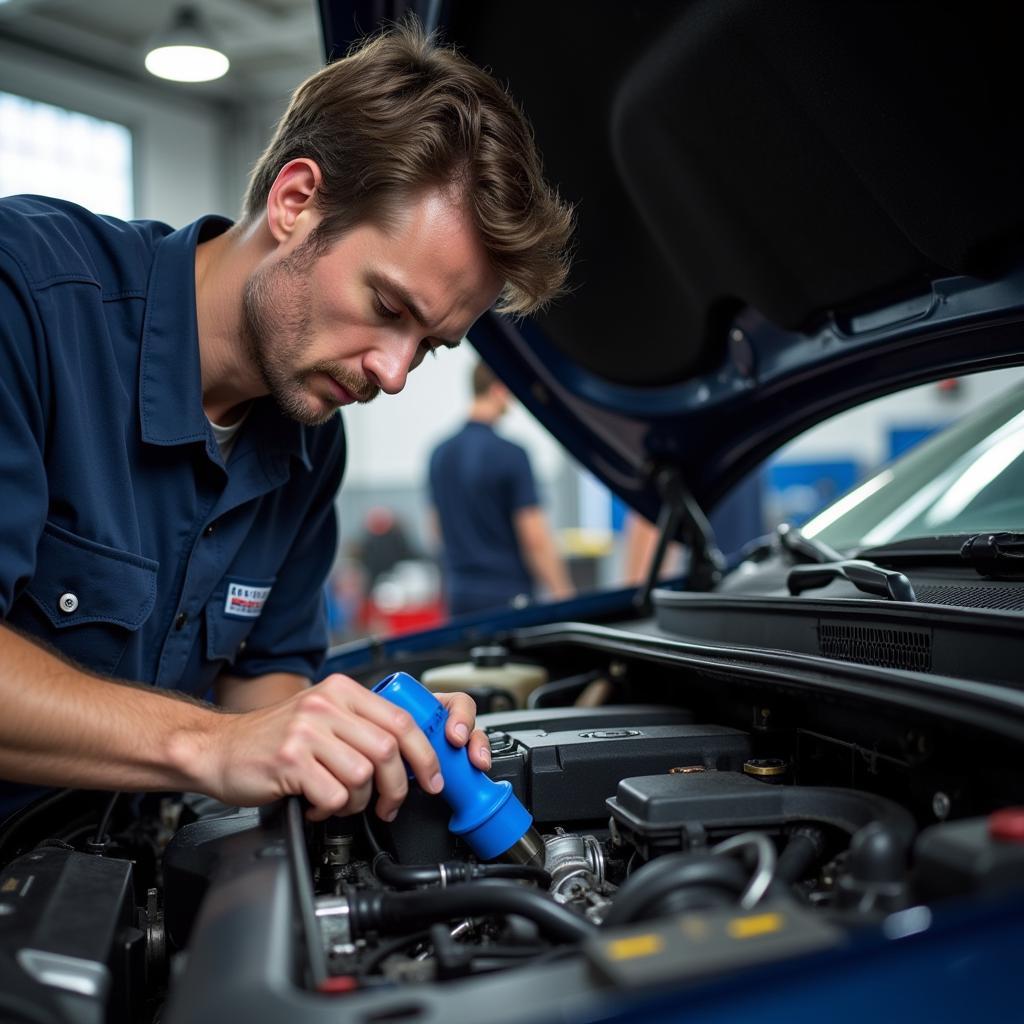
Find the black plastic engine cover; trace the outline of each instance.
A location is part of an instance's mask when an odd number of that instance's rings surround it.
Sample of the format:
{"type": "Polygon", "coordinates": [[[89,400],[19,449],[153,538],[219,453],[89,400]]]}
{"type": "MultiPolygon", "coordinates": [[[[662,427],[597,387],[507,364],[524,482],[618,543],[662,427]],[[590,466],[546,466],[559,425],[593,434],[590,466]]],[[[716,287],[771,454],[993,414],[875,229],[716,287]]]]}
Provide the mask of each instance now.
{"type": "Polygon", "coordinates": [[[621,779],[615,796],[607,801],[608,809],[622,831],[649,856],[700,844],[709,836],[721,836],[749,828],[778,828],[801,821],[830,826],[850,835],[871,822],[881,822],[902,850],[908,848],[916,831],[910,812],[886,798],[859,790],[823,787],[770,785],[735,771],[709,771],[690,774],[660,775],[621,779]]]}
{"type": "Polygon", "coordinates": [[[993,838],[988,818],[973,818],[938,824],[924,830],[915,843],[915,891],[922,900],[965,895],[978,892],[997,892],[1007,888],[1024,886],[1024,843],[993,838]]]}
{"type": "Polygon", "coordinates": [[[658,773],[663,775],[689,766],[737,772],[751,753],[750,737],[744,732],[723,726],[691,724],[649,725],[622,724],[579,729],[566,722],[567,727],[556,731],[537,730],[509,731],[512,744],[506,753],[494,753],[491,778],[510,780],[516,793],[540,823],[562,824],[607,819],[606,803],[624,777],[658,773]]]}
{"type": "Polygon", "coordinates": [[[94,856],[56,847],[43,847],[15,859],[0,874],[0,1016],[3,1020],[22,1019],[3,998],[18,991],[39,1008],[39,1019],[82,1024],[134,1020],[142,993],[144,936],[135,926],[131,863],[126,860],[94,856]]]}

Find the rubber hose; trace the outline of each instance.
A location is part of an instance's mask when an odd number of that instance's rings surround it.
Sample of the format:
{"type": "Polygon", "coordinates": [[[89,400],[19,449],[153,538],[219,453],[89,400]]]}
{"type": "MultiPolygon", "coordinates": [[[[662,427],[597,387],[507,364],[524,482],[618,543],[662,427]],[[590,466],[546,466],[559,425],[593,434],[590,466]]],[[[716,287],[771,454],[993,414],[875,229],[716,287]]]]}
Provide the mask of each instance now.
{"type": "Polygon", "coordinates": [[[793,884],[805,878],[809,870],[823,855],[825,848],[825,837],[821,829],[813,827],[800,827],[793,832],[783,852],[778,859],[775,875],[779,881],[788,884],[793,884]]]}
{"type": "Polygon", "coordinates": [[[443,873],[440,864],[426,865],[408,865],[397,863],[387,853],[381,852],[374,857],[372,864],[373,872],[381,882],[399,889],[440,884],[443,876],[447,882],[461,883],[470,880],[470,865],[465,862],[445,862],[443,873]]]}
{"type": "Polygon", "coordinates": [[[391,933],[424,927],[432,923],[458,917],[498,914],[515,914],[533,921],[552,940],[569,943],[578,943],[596,934],[597,928],[591,922],[556,903],[551,898],[529,889],[495,882],[479,882],[472,884],[462,884],[443,889],[407,893],[357,892],[349,896],[351,923],[354,935],[361,936],[372,931],[391,933]]]}
{"type": "Polygon", "coordinates": [[[661,917],[677,915],[694,911],[706,910],[718,907],[734,907],[736,903],[736,895],[732,890],[713,886],[695,885],[688,885],[674,890],[663,897],[663,898],[647,917],[661,917]]]}
{"type": "Polygon", "coordinates": [[[448,885],[486,878],[517,879],[532,881],[546,888],[550,883],[550,875],[542,869],[531,865],[505,864],[474,864],[463,861],[447,861],[442,864],[424,865],[407,865],[398,863],[386,852],[380,851],[373,859],[372,868],[377,878],[386,884],[401,889],[413,889],[421,886],[438,885],[443,882],[448,885]]]}
{"type": "Polygon", "coordinates": [[[731,858],[708,854],[676,853],[659,857],[634,873],[620,888],[610,911],[603,921],[603,927],[612,927],[648,917],[674,912],[673,908],[664,906],[664,901],[673,893],[685,887],[697,887],[718,891],[733,899],[740,897],[748,879],[748,874],[740,864],[731,858]]]}

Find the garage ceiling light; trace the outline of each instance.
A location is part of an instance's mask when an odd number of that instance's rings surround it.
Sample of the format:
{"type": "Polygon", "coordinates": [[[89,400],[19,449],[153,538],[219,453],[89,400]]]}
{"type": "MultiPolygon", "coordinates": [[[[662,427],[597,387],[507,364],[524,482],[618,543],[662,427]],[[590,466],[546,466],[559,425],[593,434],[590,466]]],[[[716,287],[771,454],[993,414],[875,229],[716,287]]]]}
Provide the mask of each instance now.
{"type": "Polygon", "coordinates": [[[202,82],[215,80],[223,76],[229,69],[229,60],[216,46],[210,34],[195,8],[186,6],[177,11],[169,28],[156,37],[145,59],[145,66],[149,72],[160,78],[182,82],[202,82]]]}

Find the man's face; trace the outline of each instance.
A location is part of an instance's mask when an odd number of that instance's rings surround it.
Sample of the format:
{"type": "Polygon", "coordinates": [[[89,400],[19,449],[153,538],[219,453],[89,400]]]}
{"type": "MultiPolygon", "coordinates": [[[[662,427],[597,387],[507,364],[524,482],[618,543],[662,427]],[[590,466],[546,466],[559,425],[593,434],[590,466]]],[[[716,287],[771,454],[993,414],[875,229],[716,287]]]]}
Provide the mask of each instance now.
{"type": "Polygon", "coordinates": [[[495,302],[503,284],[490,266],[485,249],[468,214],[442,191],[427,191],[398,208],[389,227],[362,223],[338,239],[326,253],[310,262],[300,251],[319,219],[312,214],[302,237],[280,246],[257,267],[246,283],[243,298],[243,324],[251,355],[269,391],[288,415],[310,426],[326,421],[342,404],[371,401],[381,390],[392,395],[402,390],[408,373],[436,348],[456,346],[474,321],[495,302]]]}

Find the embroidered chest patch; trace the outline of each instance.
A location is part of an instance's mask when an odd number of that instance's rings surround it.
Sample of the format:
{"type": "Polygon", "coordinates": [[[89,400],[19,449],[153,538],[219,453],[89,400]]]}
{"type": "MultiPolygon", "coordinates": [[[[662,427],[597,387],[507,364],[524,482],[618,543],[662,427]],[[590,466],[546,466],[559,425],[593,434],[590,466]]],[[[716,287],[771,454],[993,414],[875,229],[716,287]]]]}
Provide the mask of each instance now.
{"type": "Polygon", "coordinates": [[[243,618],[257,618],[261,613],[271,590],[269,586],[264,587],[252,586],[229,581],[224,611],[226,615],[243,618]]]}

